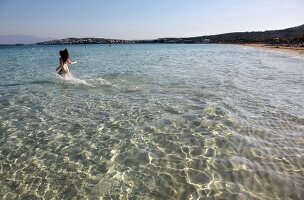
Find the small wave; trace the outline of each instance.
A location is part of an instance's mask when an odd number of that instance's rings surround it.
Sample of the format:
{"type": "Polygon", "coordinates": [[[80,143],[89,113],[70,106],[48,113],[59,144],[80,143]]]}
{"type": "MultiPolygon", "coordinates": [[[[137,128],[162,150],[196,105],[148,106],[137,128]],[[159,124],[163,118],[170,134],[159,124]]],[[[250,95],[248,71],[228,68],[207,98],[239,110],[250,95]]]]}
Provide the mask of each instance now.
{"type": "Polygon", "coordinates": [[[95,82],[96,82],[101,85],[110,85],[112,84],[108,81],[102,78],[97,78],[95,79],[91,79],[95,82]]]}
{"type": "Polygon", "coordinates": [[[15,86],[32,85],[37,84],[37,85],[46,84],[56,84],[55,82],[47,80],[36,80],[38,81],[23,82],[16,83],[6,84],[1,84],[0,87],[4,87],[15,86]]]}

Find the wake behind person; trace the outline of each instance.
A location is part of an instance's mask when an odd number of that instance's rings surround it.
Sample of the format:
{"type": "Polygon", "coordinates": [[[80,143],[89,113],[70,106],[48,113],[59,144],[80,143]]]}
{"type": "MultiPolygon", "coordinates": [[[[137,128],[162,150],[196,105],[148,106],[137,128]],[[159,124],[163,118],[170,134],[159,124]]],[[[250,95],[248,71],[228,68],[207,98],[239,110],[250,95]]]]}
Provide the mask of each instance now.
{"type": "Polygon", "coordinates": [[[78,63],[76,61],[72,62],[69,59],[69,53],[67,49],[63,49],[65,50],[59,52],[60,56],[59,60],[59,64],[60,64],[58,68],[56,69],[57,73],[63,77],[64,77],[68,74],[70,74],[70,72],[68,64],[74,64],[78,63]]]}

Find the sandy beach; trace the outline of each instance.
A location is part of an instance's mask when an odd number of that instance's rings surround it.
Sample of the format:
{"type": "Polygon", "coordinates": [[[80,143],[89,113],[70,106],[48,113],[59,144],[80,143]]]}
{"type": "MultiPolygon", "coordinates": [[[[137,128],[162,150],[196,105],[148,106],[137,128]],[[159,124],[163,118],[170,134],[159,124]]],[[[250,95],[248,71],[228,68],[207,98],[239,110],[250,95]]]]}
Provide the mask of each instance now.
{"type": "Polygon", "coordinates": [[[300,57],[304,58],[304,47],[293,47],[277,46],[273,46],[265,44],[240,44],[238,45],[252,47],[257,48],[263,50],[267,50],[280,52],[285,53],[296,56],[300,56],[300,57]]]}

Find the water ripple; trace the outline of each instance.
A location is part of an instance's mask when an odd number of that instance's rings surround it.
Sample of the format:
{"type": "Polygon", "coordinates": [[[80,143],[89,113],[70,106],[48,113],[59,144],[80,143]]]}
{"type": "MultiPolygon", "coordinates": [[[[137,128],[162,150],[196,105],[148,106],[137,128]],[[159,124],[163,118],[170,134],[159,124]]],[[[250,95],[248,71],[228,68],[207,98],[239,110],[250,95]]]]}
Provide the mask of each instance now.
{"type": "Polygon", "coordinates": [[[303,141],[304,123],[303,112],[304,108],[302,91],[303,83],[303,62],[289,57],[228,45],[115,45],[111,47],[90,45],[86,48],[80,45],[69,47],[72,55],[79,58],[79,64],[86,67],[72,69],[75,76],[89,84],[66,82],[58,78],[41,66],[50,63],[60,47],[24,47],[15,52],[13,48],[0,49],[0,57],[5,58],[2,64],[16,71],[15,77],[11,77],[6,70],[1,70],[0,77],[3,81],[0,86],[0,199],[187,199],[303,199],[304,193],[304,154],[303,141]],[[41,58],[33,59],[32,55],[40,53],[44,52],[41,58]],[[12,53],[22,56],[24,62],[20,62],[12,53]],[[91,47],[89,56],[86,51],[91,47]],[[33,76],[33,72],[37,72],[37,77],[33,76]]]}

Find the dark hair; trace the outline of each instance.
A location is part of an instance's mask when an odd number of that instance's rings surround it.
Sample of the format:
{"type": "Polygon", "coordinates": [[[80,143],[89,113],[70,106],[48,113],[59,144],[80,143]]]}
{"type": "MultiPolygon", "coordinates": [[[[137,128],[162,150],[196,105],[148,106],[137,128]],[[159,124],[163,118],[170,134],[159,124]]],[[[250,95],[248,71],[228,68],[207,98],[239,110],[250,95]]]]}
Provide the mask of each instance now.
{"type": "Polygon", "coordinates": [[[63,62],[63,63],[67,62],[67,61],[69,58],[69,54],[67,49],[63,49],[65,50],[59,52],[60,55],[63,62]]]}

